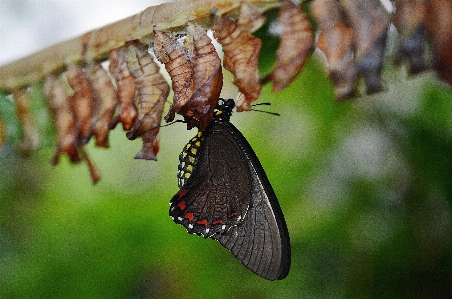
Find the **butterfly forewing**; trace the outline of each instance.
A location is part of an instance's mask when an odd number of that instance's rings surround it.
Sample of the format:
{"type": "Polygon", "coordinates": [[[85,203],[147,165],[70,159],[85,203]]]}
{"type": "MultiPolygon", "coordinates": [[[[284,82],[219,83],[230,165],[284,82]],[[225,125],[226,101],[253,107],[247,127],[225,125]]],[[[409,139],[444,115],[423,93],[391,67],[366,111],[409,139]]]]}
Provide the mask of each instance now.
{"type": "Polygon", "coordinates": [[[191,233],[196,233],[208,237],[217,232],[222,232],[239,223],[245,216],[251,200],[251,184],[247,164],[234,162],[238,157],[245,160],[245,156],[238,144],[234,143],[233,137],[223,130],[219,130],[221,123],[215,123],[204,132],[203,143],[199,148],[193,172],[180,191],[171,200],[170,214],[176,223],[182,224],[191,233]]]}

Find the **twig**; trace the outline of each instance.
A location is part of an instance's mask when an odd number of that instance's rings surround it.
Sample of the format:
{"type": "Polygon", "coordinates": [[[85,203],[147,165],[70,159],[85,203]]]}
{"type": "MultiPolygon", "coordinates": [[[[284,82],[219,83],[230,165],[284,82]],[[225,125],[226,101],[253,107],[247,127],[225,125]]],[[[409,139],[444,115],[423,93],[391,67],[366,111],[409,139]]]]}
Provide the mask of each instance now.
{"type": "MultiPolygon", "coordinates": [[[[165,3],[156,6],[152,6],[137,14],[101,28],[91,31],[73,39],[68,40],[49,47],[41,51],[6,65],[0,67],[0,90],[13,91],[39,81],[49,74],[64,71],[67,65],[75,63],[81,63],[106,59],[109,51],[122,47],[129,41],[139,40],[143,43],[150,43],[153,39],[153,30],[179,32],[189,21],[194,20],[207,28],[210,24],[210,14],[213,8],[221,14],[235,12],[240,4],[241,0],[185,0],[165,3]]],[[[262,12],[279,6],[279,0],[246,0],[262,10],[262,12]]]]}

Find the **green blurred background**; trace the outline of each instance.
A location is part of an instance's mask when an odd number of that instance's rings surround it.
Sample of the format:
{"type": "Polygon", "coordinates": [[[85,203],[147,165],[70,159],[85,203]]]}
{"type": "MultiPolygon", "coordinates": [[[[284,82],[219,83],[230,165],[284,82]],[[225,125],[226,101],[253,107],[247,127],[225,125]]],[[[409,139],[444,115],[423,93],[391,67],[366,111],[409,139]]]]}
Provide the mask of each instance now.
{"type": "MultiPolygon", "coordinates": [[[[141,147],[141,140],[128,141],[120,127],[110,133],[111,149],[95,149],[92,142],[86,148],[104,175],[95,187],[91,183],[86,165],[71,166],[65,156],[57,167],[50,167],[49,161],[53,154],[54,133],[49,127],[47,110],[37,90],[33,106],[43,138],[43,148],[26,159],[21,157],[14,137],[18,135],[11,104],[4,95],[0,99],[0,111],[9,124],[8,133],[10,140],[0,151],[0,298],[342,298],[452,298],[452,116],[452,92],[427,74],[406,80],[403,70],[387,67],[384,76],[387,91],[338,104],[321,63],[313,55],[300,77],[287,90],[275,94],[265,85],[260,102],[271,101],[270,111],[281,113],[280,117],[258,112],[234,114],[231,121],[242,131],[260,159],[280,201],[290,233],[292,246],[292,268],[286,280],[272,282],[262,279],[248,270],[217,242],[188,234],[168,217],[169,201],[178,190],[176,175],[179,153],[196,131],[185,131],[184,123],[161,128],[161,150],[157,162],[132,159],[141,147]]],[[[271,65],[272,59],[263,58],[263,72],[271,65]]],[[[225,84],[230,87],[232,79],[227,73],[225,84]]],[[[235,96],[226,87],[223,96],[235,96]]]]}

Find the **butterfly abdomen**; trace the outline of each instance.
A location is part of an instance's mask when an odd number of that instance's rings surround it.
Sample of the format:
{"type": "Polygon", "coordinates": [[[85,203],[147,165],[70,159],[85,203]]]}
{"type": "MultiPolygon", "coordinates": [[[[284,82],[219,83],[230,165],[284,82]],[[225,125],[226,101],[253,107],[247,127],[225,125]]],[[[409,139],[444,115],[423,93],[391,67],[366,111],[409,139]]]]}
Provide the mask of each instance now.
{"type": "Polygon", "coordinates": [[[179,156],[179,161],[177,177],[178,177],[178,185],[181,189],[186,183],[188,179],[191,175],[196,165],[198,158],[200,150],[204,140],[203,134],[200,130],[200,132],[188,142],[179,156]]]}

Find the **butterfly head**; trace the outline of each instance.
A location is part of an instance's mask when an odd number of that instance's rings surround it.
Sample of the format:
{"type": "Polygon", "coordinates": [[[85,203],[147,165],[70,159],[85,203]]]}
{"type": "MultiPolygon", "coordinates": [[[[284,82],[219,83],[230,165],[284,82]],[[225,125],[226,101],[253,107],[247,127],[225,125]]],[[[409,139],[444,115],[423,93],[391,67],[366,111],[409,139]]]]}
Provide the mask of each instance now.
{"type": "Polygon", "coordinates": [[[224,121],[228,122],[229,121],[232,114],[232,111],[235,106],[235,103],[233,99],[229,99],[225,100],[220,98],[214,111],[214,120],[224,121]]]}

